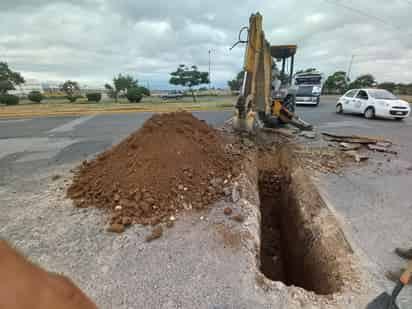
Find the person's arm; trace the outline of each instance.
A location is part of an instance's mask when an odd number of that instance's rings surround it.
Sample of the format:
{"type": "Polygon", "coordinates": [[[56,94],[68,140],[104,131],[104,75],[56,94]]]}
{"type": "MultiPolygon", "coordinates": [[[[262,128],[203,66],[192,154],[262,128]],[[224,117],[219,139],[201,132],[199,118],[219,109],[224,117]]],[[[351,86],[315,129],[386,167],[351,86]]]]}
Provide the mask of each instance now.
{"type": "Polygon", "coordinates": [[[97,308],[93,302],[65,276],[59,275],[45,271],[27,260],[13,248],[3,240],[0,240],[0,309],[24,309],[28,308],[37,309],[51,308],[60,309],[95,309],[97,308]]]}

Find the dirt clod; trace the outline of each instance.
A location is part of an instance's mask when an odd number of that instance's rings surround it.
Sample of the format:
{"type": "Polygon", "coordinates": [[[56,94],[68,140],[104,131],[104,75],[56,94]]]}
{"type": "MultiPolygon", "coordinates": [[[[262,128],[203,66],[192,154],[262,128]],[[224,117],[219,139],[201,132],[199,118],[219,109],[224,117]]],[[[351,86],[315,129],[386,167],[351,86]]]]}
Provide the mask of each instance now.
{"type": "Polygon", "coordinates": [[[128,226],[132,224],[132,219],[129,217],[123,217],[122,219],[122,223],[124,226],[128,226]]]}
{"type": "Polygon", "coordinates": [[[124,232],[125,228],[126,227],[122,224],[114,223],[113,225],[112,223],[108,229],[109,232],[116,233],[120,233],[124,232]]]}
{"type": "Polygon", "coordinates": [[[92,206],[106,209],[117,216],[111,216],[111,223],[126,225],[132,222],[147,225],[155,225],[161,222],[167,222],[169,217],[182,209],[204,209],[225,195],[222,185],[227,175],[234,175],[237,169],[233,169],[234,155],[225,149],[225,144],[219,133],[186,111],[152,116],[142,127],[119,144],[107,151],[97,156],[95,160],[83,162],[76,173],[72,184],[69,188],[67,193],[74,201],[76,206],[88,207],[92,206]]]}
{"type": "Polygon", "coordinates": [[[233,211],[230,207],[226,207],[224,210],[224,214],[228,216],[232,214],[233,212],[233,211]]]}

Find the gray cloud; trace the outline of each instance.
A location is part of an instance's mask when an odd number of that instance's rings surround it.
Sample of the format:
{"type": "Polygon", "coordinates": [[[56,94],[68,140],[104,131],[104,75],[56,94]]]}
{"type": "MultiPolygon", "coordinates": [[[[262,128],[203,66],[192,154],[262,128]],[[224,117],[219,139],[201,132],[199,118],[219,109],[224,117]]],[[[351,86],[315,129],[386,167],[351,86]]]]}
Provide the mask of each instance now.
{"type": "Polygon", "coordinates": [[[412,6],[408,0],[380,1],[331,0],[285,1],[262,0],[256,1],[177,0],[173,1],[155,0],[86,0],[56,1],[34,0],[1,0],[0,5],[0,60],[8,61],[12,67],[29,77],[45,79],[72,79],[102,83],[120,72],[129,72],[141,79],[163,87],[167,86],[168,73],[181,63],[196,64],[203,70],[207,69],[209,48],[213,55],[212,78],[215,84],[221,86],[243,66],[243,48],[238,48],[229,53],[229,48],[236,39],[239,27],[247,24],[250,13],[260,11],[264,17],[264,28],[267,36],[273,44],[295,43],[299,45],[297,60],[297,68],[316,67],[326,73],[347,68],[351,55],[355,55],[353,75],[369,72],[375,75],[378,80],[412,81],[412,29],[409,16],[412,6]],[[345,9],[339,5],[350,6],[353,10],[345,9]]]}

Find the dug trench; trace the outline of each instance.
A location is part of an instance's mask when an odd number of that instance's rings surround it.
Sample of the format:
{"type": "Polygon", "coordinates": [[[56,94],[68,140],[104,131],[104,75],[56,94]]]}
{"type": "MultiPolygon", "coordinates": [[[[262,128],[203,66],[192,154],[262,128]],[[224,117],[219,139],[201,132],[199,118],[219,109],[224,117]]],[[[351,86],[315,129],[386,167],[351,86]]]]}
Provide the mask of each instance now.
{"type": "Polygon", "coordinates": [[[277,146],[271,151],[262,151],[258,152],[257,165],[258,171],[257,180],[260,202],[261,221],[260,270],[270,280],[282,282],[288,286],[297,286],[320,295],[328,295],[343,292],[347,286],[351,285],[356,276],[353,271],[352,258],[353,252],[335,218],[320,195],[316,187],[304,170],[297,166],[293,156],[293,148],[277,146]]]}

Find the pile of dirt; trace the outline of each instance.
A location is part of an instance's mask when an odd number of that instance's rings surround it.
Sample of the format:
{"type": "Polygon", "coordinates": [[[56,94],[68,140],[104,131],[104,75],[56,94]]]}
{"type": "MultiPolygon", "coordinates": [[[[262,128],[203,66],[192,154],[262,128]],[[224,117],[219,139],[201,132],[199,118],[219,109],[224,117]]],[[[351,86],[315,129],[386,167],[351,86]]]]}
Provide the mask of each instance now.
{"type": "Polygon", "coordinates": [[[68,196],[74,200],[76,207],[95,207],[109,209],[112,213],[111,220],[112,228],[121,231],[124,227],[133,223],[154,225],[169,220],[174,220],[174,216],[180,209],[202,209],[223,196],[235,171],[233,167],[236,159],[233,155],[225,149],[224,141],[217,131],[208,126],[204,121],[199,120],[186,111],[152,116],[142,128],[111,149],[99,155],[95,160],[83,163],[76,173],[72,184],[68,190],[68,196]]]}

